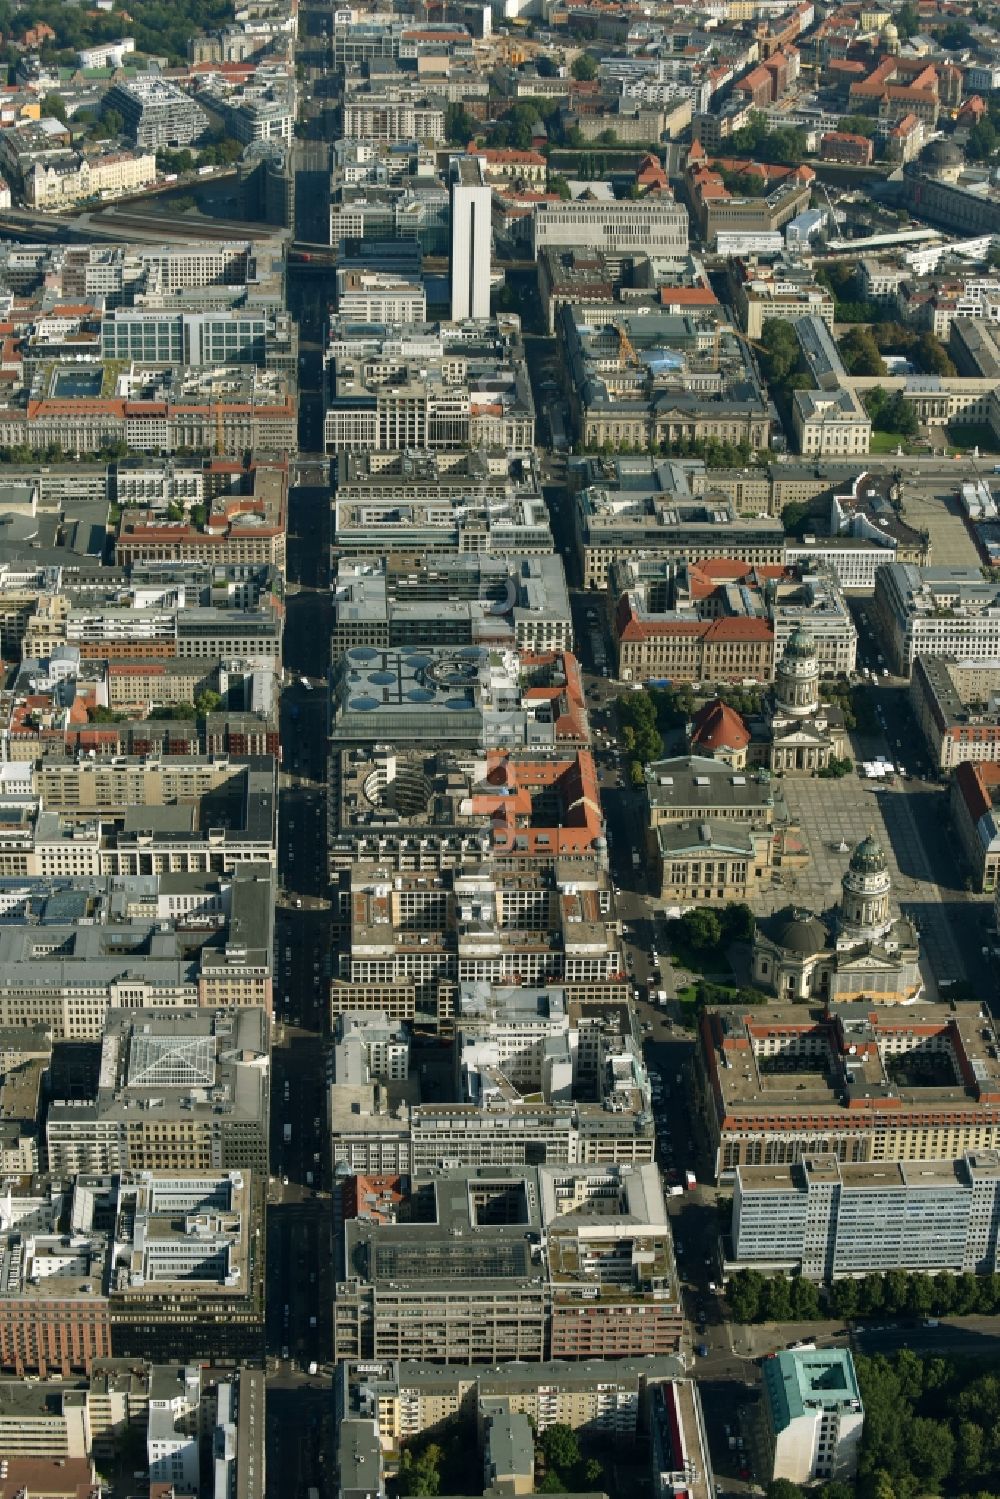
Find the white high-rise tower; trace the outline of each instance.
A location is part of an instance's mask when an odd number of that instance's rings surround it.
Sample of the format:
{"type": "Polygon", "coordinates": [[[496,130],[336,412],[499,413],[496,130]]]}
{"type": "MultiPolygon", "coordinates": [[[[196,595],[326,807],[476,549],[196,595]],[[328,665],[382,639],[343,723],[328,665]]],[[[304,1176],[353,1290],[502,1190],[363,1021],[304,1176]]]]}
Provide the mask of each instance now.
{"type": "Polygon", "coordinates": [[[492,190],[486,181],[481,160],[475,157],[462,156],[452,158],[450,170],[451,246],[450,264],[451,286],[451,316],[453,320],[486,320],[490,314],[491,229],[492,190]]]}

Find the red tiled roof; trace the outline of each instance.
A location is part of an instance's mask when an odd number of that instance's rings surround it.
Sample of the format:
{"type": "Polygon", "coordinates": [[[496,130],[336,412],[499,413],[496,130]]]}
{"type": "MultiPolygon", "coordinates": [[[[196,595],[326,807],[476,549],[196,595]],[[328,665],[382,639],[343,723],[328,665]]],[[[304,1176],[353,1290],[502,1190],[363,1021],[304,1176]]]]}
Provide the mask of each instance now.
{"type": "Polygon", "coordinates": [[[717,699],[707,703],[698,711],[693,721],[691,740],[692,748],[715,750],[720,748],[743,749],[749,744],[751,736],[741,716],[721,700],[717,699]]]}

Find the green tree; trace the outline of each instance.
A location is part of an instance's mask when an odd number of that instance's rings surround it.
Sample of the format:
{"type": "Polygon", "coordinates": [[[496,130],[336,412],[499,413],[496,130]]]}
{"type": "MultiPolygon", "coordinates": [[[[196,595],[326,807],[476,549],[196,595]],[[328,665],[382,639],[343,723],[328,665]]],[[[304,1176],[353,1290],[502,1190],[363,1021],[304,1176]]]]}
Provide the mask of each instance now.
{"type": "Polygon", "coordinates": [[[57,94],[46,94],[43,98],[40,108],[40,112],[43,117],[55,118],[64,125],[68,125],[68,115],[64,100],[57,94]]]}
{"type": "Polygon", "coordinates": [[[216,712],[221,705],[223,700],[220,694],[210,689],[204,689],[196,698],[194,704],[197,714],[201,716],[216,712]]]}
{"type": "Polygon", "coordinates": [[[925,331],[920,336],[914,350],[915,356],[925,373],[943,376],[954,376],[957,372],[956,367],[940,340],[931,331],[925,331]]]}
{"type": "Polygon", "coordinates": [[[841,118],[839,126],[840,130],[847,133],[851,133],[869,138],[875,135],[877,122],[873,117],[857,114],[850,114],[841,118]]]}
{"type": "Polygon", "coordinates": [[[437,1496],[440,1491],[440,1474],[433,1462],[428,1461],[426,1452],[416,1457],[408,1448],[402,1452],[397,1480],[397,1491],[400,1496],[437,1496]]]}
{"type": "Polygon", "coordinates": [[[729,1279],[726,1292],[733,1320],[738,1323],[749,1324],[759,1321],[761,1301],[765,1282],[763,1275],[758,1271],[744,1268],[738,1271],[729,1279]]]}
{"type": "Polygon", "coordinates": [[[845,366],[850,374],[861,376],[882,376],[887,372],[875,340],[870,329],[863,327],[853,327],[840,339],[838,344],[845,366]]]}
{"type": "Polygon", "coordinates": [[[947,1315],[954,1311],[956,1296],[955,1276],[949,1272],[941,1272],[933,1280],[933,1309],[939,1315],[947,1315]]]}
{"type": "Polygon", "coordinates": [[[978,1284],[976,1276],[969,1272],[965,1272],[956,1277],[955,1298],[955,1312],[960,1315],[968,1315],[976,1310],[978,1301],[978,1284]]]}
{"type": "Polygon", "coordinates": [[[928,1275],[916,1273],[909,1277],[907,1289],[906,1310],[912,1314],[924,1317],[930,1313],[934,1304],[935,1289],[933,1280],[928,1275]]]}
{"type": "Polygon", "coordinates": [[[921,21],[917,7],[908,0],[895,15],[895,21],[900,37],[904,39],[908,39],[920,31],[921,21]]]}
{"type": "Polygon", "coordinates": [[[586,1490],[594,1491],[604,1486],[604,1466],[596,1457],[583,1460],[581,1479],[586,1490]]]}
{"type": "Polygon", "coordinates": [[[813,515],[811,506],[806,502],[790,501],[782,507],[781,518],[785,534],[801,539],[804,534],[815,526],[817,518],[813,515]]]}
{"type": "Polygon", "coordinates": [[[960,1421],[957,1433],[957,1447],[959,1470],[964,1482],[973,1482],[980,1478],[985,1467],[986,1449],[985,1434],[981,1425],[973,1421],[960,1421]]]}
{"type": "Polygon", "coordinates": [[[791,1282],[791,1315],[793,1320],[813,1320],[820,1316],[821,1312],[819,1290],[815,1283],[799,1275],[791,1282]]]}
{"type": "Polygon", "coordinates": [[[769,319],[763,327],[760,343],[762,347],[761,362],[767,381],[782,384],[793,371],[799,359],[799,346],[792,322],[782,319],[769,319]]]}
{"type": "Polygon", "coordinates": [[[477,122],[461,104],[451,103],[446,106],[445,117],[445,132],[447,140],[451,143],[464,145],[474,138],[477,126],[477,122]]]}
{"type": "Polygon", "coordinates": [[[932,1492],[940,1490],[952,1467],[955,1455],[955,1439],[947,1422],[928,1417],[917,1416],[912,1419],[908,1426],[907,1439],[910,1466],[932,1492]]]}
{"type": "Polygon", "coordinates": [[[124,118],[121,113],[113,108],[107,108],[102,110],[100,119],[93,129],[94,136],[103,139],[112,139],[122,134],[124,127],[124,118]]]}
{"type": "Polygon", "coordinates": [[[960,19],[952,21],[934,34],[939,45],[946,50],[959,51],[967,48],[973,43],[973,35],[968,23],[960,19]]]}
{"type": "Polygon", "coordinates": [[[718,915],[713,911],[704,907],[695,907],[683,913],[680,922],[686,941],[698,952],[718,948],[722,935],[722,926],[718,915]]]}
{"type": "Polygon", "coordinates": [[[194,720],[197,715],[195,705],[191,703],[176,703],[178,704],[161,705],[153,708],[148,714],[148,720],[194,720]]]}
{"type": "Polygon", "coordinates": [[[790,1281],[780,1274],[767,1279],[762,1299],[761,1310],[762,1320],[770,1322],[785,1322],[792,1319],[792,1290],[790,1281]]]}
{"type": "Polygon", "coordinates": [[[581,1460],[579,1441],[573,1429],[565,1423],[554,1423],[545,1429],[540,1438],[539,1446],[548,1469],[556,1469],[565,1474],[570,1473],[581,1460]]]}
{"type": "Polygon", "coordinates": [[[537,1493],[554,1494],[567,1492],[566,1481],[556,1469],[548,1469],[537,1487],[537,1493]]]}
{"type": "Polygon", "coordinates": [[[898,1315],[905,1309],[907,1296],[907,1276],[904,1270],[890,1270],[883,1276],[883,1306],[886,1312],[893,1315],[898,1315]]]}
{"type": "Polygon", "coordinates": [[[591,81],[596,78],[598,69],[596,60],[589,53],[583,52],[574,59],[571,68],[572,76],[578,81],[591,81]]]}
{"type": "Polygon", "coordinates": [[[771,1481],[765,1492],[766,1499],[804,1499],[804,1492],[800,1487],[789,1480],[782,1478],[771,1481]]]}
{"type": "Polygon", "coordinates": [[[755,926],[753,912],[747,904],[740,902],[728,902],[722,909],[720,916],[725,942],[746,942],[751,940],[754,934],[755,926]]]}

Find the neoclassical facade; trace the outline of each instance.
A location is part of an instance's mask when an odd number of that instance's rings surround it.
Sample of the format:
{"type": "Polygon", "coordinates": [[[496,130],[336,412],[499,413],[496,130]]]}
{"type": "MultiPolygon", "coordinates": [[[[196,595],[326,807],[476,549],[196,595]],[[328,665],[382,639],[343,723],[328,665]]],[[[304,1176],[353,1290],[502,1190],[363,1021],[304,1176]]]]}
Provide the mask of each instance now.
{"type": "Polygon", "coordinates": [[[777,664],[773,691],[766,700],[760,718],[750,721],[751,740],[748,755],[750,765],[762,765],[786,775],[810,775],[827,766],[832,758],[843,758],[847,740],[841,709],[822,703],[819,690],[820,666],[816,642],[804,627],[799,626],[790,635],[785,650],[777,664]]]}
{"type": "Polygon", "coordinates": [[[693,752],[725,760],[737,769],[762,767],[784,775],[811,775],[828,766],[832,758],[844,758],[848,741],[841,710],[820,700],[820,664],[816,641],[803,626],[798,626],[791,634],[776,666],[774,686],[765,698],[760,714],[745,721],[719,699],[705,705],[688,726],[688,748],[693,752]]]}
{"type": "Polygon", "coordinates": [[[891,878],[885,853],[871,833],[855,848],[843,878],[840,904],[825,916],[791,906],[757,922],[752,951],[753,984],[787,1002],[808,1001],[850,1002],[862,999],[881,1004],[907,1003],[919,998],[923,990],[917,937],[911,922],[895,913],[891,897],[891,878]]]}

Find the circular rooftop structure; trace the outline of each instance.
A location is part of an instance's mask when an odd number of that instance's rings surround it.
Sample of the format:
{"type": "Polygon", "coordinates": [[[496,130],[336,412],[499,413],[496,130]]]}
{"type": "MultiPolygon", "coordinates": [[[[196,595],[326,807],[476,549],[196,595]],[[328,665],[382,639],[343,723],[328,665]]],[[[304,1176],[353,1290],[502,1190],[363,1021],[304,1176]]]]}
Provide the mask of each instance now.
{"type": "Polygon", "coordinates": [[[785,648],[785,655],[793,659],[805,660],[814,658],[817,654],[816,642],[811,634],[802,625],[798,625],[790,635],[785,648]]]}
{"type": "Polygon", "coordinates": [[[799,908],[792,908],[775,919],[775,942],[786,950],[804,956],[811,956],[823,951],[828,941],[828,934],[823,924],[812,912],[799,908]]]}
{"type": "Polygon", "coordinates": [[[888,866],[885,854],[881,846],[873,834],[869,833],[855,849],[849,863],[849,870],[859,874],[880,874],[886,872],[888,866]]]}
{"type": "Polygon", "coordinates": [[[918,161],[930,176],[955,176],[961,169],[964,163],[963,151],[951,140],[937,139],[929,142],[920,152],[918,161]]]}

